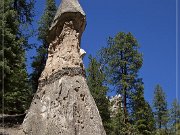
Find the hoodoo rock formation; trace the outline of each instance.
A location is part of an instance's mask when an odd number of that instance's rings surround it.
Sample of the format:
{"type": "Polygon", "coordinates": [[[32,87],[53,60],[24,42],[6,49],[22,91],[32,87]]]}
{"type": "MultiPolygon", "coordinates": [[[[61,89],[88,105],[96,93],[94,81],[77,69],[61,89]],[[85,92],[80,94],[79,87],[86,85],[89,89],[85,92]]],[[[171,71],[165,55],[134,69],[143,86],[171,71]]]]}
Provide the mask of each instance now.
{"type": "Polygon", "coordinates": [[[80,48],[80,44],[81,36],[85,28],[86,23],[86,19],[85,14],[80,5],[78,0],[62,0],[61,4],[57,12],[53,22],[49,31],[48,40],[49,42],[48,57],[45,68],[39,80],[39,84],[38,89],[34,97],[29,110],[24,120],[23,125],[23,130],[26,135],[106,135],[98,110],[88,88],[85,77],[85,73],[82,58],[85,52],[85,51],[80,48]]]}

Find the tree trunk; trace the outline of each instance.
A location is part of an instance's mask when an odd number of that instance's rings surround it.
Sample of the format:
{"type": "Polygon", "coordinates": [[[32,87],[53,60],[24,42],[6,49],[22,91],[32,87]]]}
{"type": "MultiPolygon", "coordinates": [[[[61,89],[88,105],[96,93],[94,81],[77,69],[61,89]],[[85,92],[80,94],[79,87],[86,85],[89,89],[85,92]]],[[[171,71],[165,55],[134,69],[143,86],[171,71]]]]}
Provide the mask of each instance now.
{"type": "Polygon", "coordinates": [[[124,117],[125,115],[124,121],[126,125],[127,122],[127,101],[126,96],[127,94],[125,89],[124,96],[124,117]]]}

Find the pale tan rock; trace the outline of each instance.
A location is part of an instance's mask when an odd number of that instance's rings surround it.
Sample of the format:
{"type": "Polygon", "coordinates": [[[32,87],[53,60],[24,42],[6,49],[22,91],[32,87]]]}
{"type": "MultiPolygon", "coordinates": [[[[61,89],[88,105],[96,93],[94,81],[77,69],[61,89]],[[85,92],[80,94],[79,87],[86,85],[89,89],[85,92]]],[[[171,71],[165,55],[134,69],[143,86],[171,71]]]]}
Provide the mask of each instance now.
{"type": "Polygon", "coordinates": [[[44,86],[36,95],[33,101],[30,109],[24,121],[23,127],[26,134],[32,133],[35,135],[92,135],[105,135],[105,133],[98,110],[87,86],[85,78],[81,76],[76,76],[72,77],[68,76],[65,76],[60,79],[50,84],[44,86]]]}
{"type": "Polygon", "coordinates": [[[23,130],[26,135],[106,135],[98,110],[88,88],[85,77],[85,72],[82,59],[85,53],[83,49],[80,48],[80,44],[81,36],[86,24],[85,15],[77,0],[63,0],[58,10],[49,32],[48,38],[49,42],[48,57],[45,68],[40,77],[38,89],[34,97],[29,110],[24,120],[23,125],[23,130]]]}
{"type": "Polygon", "coordinates": [[[21,126],[16,126],[18,127],[10,127],[12,128],[8,127],[10,128],[4,127],[5,128],[1,127],[0,128],[0,134],[3,135],[25,135],[25,133],[23,131],[21,126]]]}
{"type": "Polygon", "coordinates": [[[122,108],[123,107],[122,102],[122,97],[119,93],[118,95],[112,96],[110,99],[110,104],[111,104],[110,108],[111,112],[111,117],[117,116],[115,115],[117,114],[120,107],[122,108]]]}
{"type": "Polygon", "coordinates": [[[79,32],[78,34],[76,30],[74,30],[74,26],[73,21],[68,21],[70,22],[65,22],[61,34],[55,38],[55,40],[50,43],[48,51],[49,52],[48,57],[48,59],[44,70],[42,74],[40,79],[42,80],[49,77],[52,74],[58,71],[58,70],[62,70],[63,68],[70,67],[82,67],[83,69],[82,55],[84,55],[85,51],[82,51],[82,49],[80,49],[80,45],[79,41],[80,37],[79,32]]]}

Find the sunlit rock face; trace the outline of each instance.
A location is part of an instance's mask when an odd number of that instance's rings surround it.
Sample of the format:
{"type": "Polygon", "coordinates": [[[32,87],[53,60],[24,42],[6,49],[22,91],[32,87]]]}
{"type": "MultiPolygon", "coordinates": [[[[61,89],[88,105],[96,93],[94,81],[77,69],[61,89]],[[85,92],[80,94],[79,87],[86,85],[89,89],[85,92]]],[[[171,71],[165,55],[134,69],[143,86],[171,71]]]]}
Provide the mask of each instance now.
{"type": "Polygon", "coordinates": [[[122,97],[119,93],[118,95],[112,96],[110,99],[110,103],[111,117],[115,117],[117,114],[120,107],[123,108],[122,101],[122,97]]]}
{"type": "Polygon", "coordinates": [[[50,75],[57,72],[58,71],[64,69],[62,68],[71,67],[76,67],[83,68],[82,55],[83,55],[80,51],[80,42],[79,44],[80,34],[74,28],[73,21],[68,21],[70,22],[65,22],[62,30],[60,34],[50,43],[48,51],[48,58],[45,69],[42,74],[41,76],[41,80],[49,78],[50,75]]]}
{"type": "Polygon", "coordinates": [[[49,31],[48,38],[47,38],[49,42],[48,57],[46,64],[46,66],[40,78],[40,80],[47,79],[50,75],[55,73],[60,70],[67,67],[76,67],[83,68],[83,65],[82,58],[84,55],[85,51],[82,51],[84,50],[80,48],[80,42],[82,34],[85,28],[86,22],[86,16],[79,3],[78,0],[62,0],[54,19],[51,26],[49,31]]]}
{"type": "Polygon", "coordinates": [[[27,135],[106,135],[102,123],[98,110],[88,88],[85,77],[85,73],[82,58],[86,52],[80,48],[80,44],[81,36],[84,30],[86,24],[85,15],[77,0],[63,0],[58,10],[49,32],[48,39],[49,42],[48,57],[45,68],[40,77],[38,89],[34,97],[29,110],[24,120],[23,125],[23,132],[27,135]]]}

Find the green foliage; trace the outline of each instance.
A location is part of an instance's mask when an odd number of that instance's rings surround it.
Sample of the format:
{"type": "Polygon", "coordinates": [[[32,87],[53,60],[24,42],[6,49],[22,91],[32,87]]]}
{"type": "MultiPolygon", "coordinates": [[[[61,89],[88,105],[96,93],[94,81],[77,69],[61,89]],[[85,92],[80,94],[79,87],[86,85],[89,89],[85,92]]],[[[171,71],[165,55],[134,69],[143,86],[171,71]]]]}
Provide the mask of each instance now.
{"type": "Polygon", "coordinates": [[[53,20],[56,12],[57,10],[55,2],[55,0],[46,0],[46,7],[44,13],[41,18],[40,23],[39,21],[39,25],[38,32],[39,30],[38,37],[38,38],[46,48],[48,47],[48,43],[47,40],[46,40],[49,29],[49,27],[50,27],[53,20]]]}
{"type": "Polygon", "coordinates": [[[107,134],[109,134],[111,129],[110,128],[110,116],[109,105],[109,101],[107,97],[106,98],[106,94],[108,90],[108,88],[102,83],[104,83],[105,75],[101,70],[100,72],[100,65],[96,59],[91,56],[90,55],[89,60],[90,60],[88,69],[87,70],[87,83],[89,87],[91,93],[95,101],[99,111],[100,115],[102,119],[103,124],[107,134]]]}
{"type": "Polygon", "coordinates": [[[107,75],[107,82],[110,84],[115,86],[117,93],[123,95],[123,106],[121,110],[121,106],[116,116],[112,118],[112,126],[113,130],[112,134],[118,135],[123,134],[137,134],[148,135],[152,134],[155,127],[155,123],[153,113],[151,108],[149,104],[145,101],[144,96],[144,89],[142,79],[138,79],[138,72],[141,67],[143,62],[142,58],[142,54],[138,52],[139,46],[137,41],[131,33],[126,33],[120,32],[113,38],[110,37],[108,41],[108,46],[100,50],[101,58],[100,60],[106,75],[107,75]]]}
{"type": "Polygon", "coordinates": [[[156,125],[159,131],[162,132],[162,130],[167,129],[168,119],[169,121],[168,112],[167,105],[166,96],[161,86],[160,85],[156,85],[154,93],[154,98],[153,102],[154,110],[155,110],[154,112],[156,123],[156,125]]]}
{"type": "Polygon", "coordinates": [[[133,94],[132,97],[132,101],[131,106],[132,104],[131,119],[134,126],[138,129],[139,133],[143,134],[144,135],[151,135],[155,128],[155,123],[153,113],[151,108],[149,104],[145,101],[144,96],[144,89],[142,81],[142,79],[138,79],[138,80],[135,84],[136,90],[133,94]]]}
{"type": "Polygon", "coordinates": [[[29,46],[27,34],[24,34],[24,30],[22,26],[30,24],[32,20],[33,14],[33,1],[23,0],[5,0],[4,3],[0,1],[1,8],[0,17],[2,20],[0,24],[1,33],[0,38],[1,43],[0,48],[0,55],[1,59],[0,64],[0,70],[5,72],[3,73],[5,74],[0,73],[0,77],[4,75],[4,84],[2,78],[0,80],[0,88],[2,89],[4,85],[4,97],[2,92],[2,90],[0,94],[1,96],[1,102],[3,97],[4,99],[4,107],[3,109],[2,106],[2,101],[0,105],[1,112],[4,108],[4,113],[12,114],[19,113],[23,113],[27,108],[29,104],[29,100],[31,99],[31,90],[28,84],[28,77],[26,69],[25,60],[26,62],[25,55],[25,50],[29,46]],[[4,11],[2,11],[2,7],[4,4],[4,11]]]}
{"type": "MultiPolygon", "coordinates": [[[[176,131],[175,132],[176,135],[180,135],[180,123],[176,123],[175,127],[176,131]]],[[[173,135],[175,133],[172,134],[173,135]]]]}
{"type": "Polygon", "coordinates": [[[38,80],[41,74],[44,69],[46,62],[48,54],[48,47],[47,36],[49,29],[50,26],[52,22],[56,12],[56,9],[55,0],[46,0],[46,7],[43,15],[39,23],[38,34],[38,40],[40,40],[42,44],[38,47],[37,52],[37,54],[33,59],[32,65],[33,71],[31,75],[31,81],[34,93],[35,92],[36,92],[38,85],[38,80]]]}
{"type": "Polygon", "coordinates": [[[125,118],[127,122],[128,112],[128,106],[127,106],[131,98],[131,93],[136,89],[133,87],[137,77],[137,74],[142,65],[142,57],[141,53],[138,52],[139,45],[137,41],[130,32],[126,34],[127,33],[120,32],[113,38],[109,38],[107,47],[101,49],[100,53],[101,57],[101,62],[104,66],[105,74],[107,74],[107,79],[110,84],[114,85],[117,91],[117,93],[121,94],[123,97],[123,109],[125,114],[125,118]]]}
{"type": "Polygon", "coordinates": [[[180,105],[177,99],[175,99],[172,104],[172,108],[170,110],[170,126],[171,128],[170,127],[171,134],[178,134],[179,133],[180,135],[180,105]]]}
{"type": "Polygon", "coordinates": [[[125,118],[125,116],[123,111],[121,107],[118,109],[118,110],[117,114],[113,117],[111,118],[112,130],[110,134],[108,135],[140,135],[140,134],[137,128],[133,125],[128,122],[126,124],[124,120],[125,118]]]}

